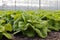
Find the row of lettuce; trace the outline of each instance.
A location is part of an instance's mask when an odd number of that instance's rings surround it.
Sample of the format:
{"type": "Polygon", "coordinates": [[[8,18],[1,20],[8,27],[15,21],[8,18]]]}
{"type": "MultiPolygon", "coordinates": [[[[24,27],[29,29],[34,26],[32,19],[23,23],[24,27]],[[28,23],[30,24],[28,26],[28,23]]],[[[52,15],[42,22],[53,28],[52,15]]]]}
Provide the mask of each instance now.
{"type": "Polygon", "coordinates": [[[35,37],[33,36],[37,35],[42,38],[46,38],[48,34],[48,32],[51,32],[52,30],[59,31],[60,29],[60,10],[53,11],[49,10],[37,10],[33,11],[33,10],[24,11],[18,10],[19,11],[14,11],[8,10],[10,11],[0,11],[0,39],[2,39],[3,35],[9,39],[12,39],[12,36],[13,34],[14,35],[20,32],[24,35],[30,37],[35,37]],[[11,34],[10,32],[13,32],[12,35],[11,34]]]}

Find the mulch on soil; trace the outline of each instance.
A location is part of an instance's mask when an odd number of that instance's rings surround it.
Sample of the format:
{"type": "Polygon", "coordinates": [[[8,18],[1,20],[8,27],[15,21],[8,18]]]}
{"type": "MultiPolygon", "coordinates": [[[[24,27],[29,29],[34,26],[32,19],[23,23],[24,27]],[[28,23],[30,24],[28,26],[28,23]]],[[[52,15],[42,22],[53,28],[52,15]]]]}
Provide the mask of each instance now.
{"type": "MultiPolygon", "coordinates": [[[[40,38],[37,36],[36,36],[32,38],[27,37],[22,35],[23,34],[18,34],[14,36],[12,40],[60,40],[60,30],[59,32],[55,32],[53,31],[47,34],[49,35],[44,39],[40,38]]],[[[2,40],[9,40],[5,38],[5,39],[2,40]]]]}

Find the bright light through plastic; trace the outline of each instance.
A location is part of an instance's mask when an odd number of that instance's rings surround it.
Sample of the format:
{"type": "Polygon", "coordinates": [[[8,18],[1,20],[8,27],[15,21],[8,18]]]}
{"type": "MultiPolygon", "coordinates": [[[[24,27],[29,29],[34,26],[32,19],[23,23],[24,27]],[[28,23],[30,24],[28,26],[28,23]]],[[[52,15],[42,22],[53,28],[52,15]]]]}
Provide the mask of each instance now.
{"type": "Polygon", "coordinates": [[[35,1],[32,1],[32,0],[3,0],[3,4],[7,5],[7,6],[15,6],[16,5],[16,6],[32,6],[33,8],[34,6],[39,7],[39,0],[37,1],[35,0],[35,1]],[[29,3],[29,1],[33,2],[33,4],[29,3]],[[15,1],[16,1],[16,4],[15,4],[15,1]],[[34,3],[36,1],[36,3],[34,3]],[[36,3],[38,3],[36,4],[36,3]]]}

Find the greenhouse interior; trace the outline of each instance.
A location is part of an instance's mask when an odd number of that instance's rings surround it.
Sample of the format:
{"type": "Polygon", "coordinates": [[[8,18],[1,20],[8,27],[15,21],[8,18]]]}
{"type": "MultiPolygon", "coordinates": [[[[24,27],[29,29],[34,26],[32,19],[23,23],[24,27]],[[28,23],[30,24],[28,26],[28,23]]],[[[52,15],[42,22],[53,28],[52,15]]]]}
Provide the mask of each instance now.
{"type": "Polygon", "coordinates": [[[60,40],[60,0],[0,0],[0,40],[60,40]]]}

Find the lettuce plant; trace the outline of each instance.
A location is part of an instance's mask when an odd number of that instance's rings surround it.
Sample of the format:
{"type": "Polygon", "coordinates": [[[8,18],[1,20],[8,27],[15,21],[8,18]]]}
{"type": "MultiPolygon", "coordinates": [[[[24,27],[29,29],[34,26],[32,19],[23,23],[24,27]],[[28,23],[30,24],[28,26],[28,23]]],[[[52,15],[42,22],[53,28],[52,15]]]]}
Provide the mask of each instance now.
{"type": "Polygon", "coordinates": [[[0,39],[3,37],[3,35],[10,39],[13,37],[11,35],[9,32],[12,32],[13,31],[13,35],[17,34],[17,33],[22,32],[22,34],[28,36],[28,37],[34,37],[36,34],[40,37],[42,38],[46,38],[47,37],[48,32],[51,32],[52,30],[59,31],[60,30],[60,11],[58,10],[58,11],[51,11],[51,10],[34,10],[34,11],[33,10],[28,10],[28,11],[20,11],[19,9],[18,11],[11,11],[9,10],[9,11],[0,11],[0,39]],[[8,31],[10,31],[8,32],[8,31]]]}
{"type": "Polygon", "coordinates": [[[12,32],[12,27],[10,23],[7,23],[7,20],[5,20],[6,18],[5,17],[5,13],[4,12],[0,12],[0,40],[2,39],[3,35],[9,39],[12,39],[12,35],[11,34],[6,31],[8,31],[12,32]],[[4,13],[4,14],[3,15],[3,13],[4,13]]]}

